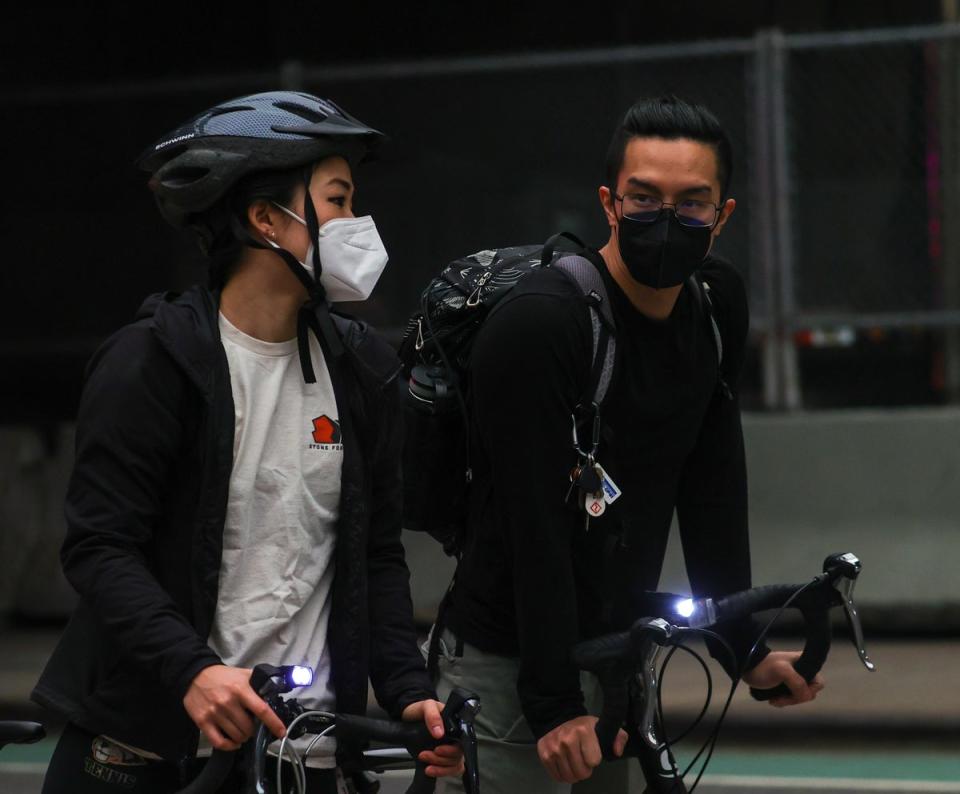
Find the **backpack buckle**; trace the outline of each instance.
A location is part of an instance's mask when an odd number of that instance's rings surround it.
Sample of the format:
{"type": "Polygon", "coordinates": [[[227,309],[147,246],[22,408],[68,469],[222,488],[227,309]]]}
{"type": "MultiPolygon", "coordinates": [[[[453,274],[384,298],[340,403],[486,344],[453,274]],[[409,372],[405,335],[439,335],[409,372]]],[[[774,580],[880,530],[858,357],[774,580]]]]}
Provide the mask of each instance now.
{"type": "Polygon", "coordinates": [[[423,330],[422,328],[423,318],[421,317],[417,319],[417,334],[415,342],[415,349],[417,352],[421,351],[424,346],[425,342],[423,335],[423,330]]]}

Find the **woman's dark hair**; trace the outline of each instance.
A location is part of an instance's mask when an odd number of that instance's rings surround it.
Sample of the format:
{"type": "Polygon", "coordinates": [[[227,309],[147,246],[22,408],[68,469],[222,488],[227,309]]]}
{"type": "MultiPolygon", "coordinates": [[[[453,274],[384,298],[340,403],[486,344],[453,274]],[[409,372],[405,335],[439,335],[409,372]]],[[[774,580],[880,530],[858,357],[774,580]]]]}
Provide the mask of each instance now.
{"type": "Polygon", "coordinates": [[[217,231],[209,236],[209,242],[205,247],[208,263],[209,286],[214,289],[221,289],[232,274],[246,245],[240,240],[235,231],[235,223],[248,227],[247,208],[259,199],[288,207],[299,187],[305,184],[305,170],[303,166],[291,169],[262,171],[248,175],[240,180],[219,203],[206,214],[206,226],[217,231]]]}
{"type": "Polygon", "coordinates": [[[707,144],[713,147],[716,153],[718,177],[721,189],[721,198],[726,197],[733,169],[732,151],[729,139],[715,115],[702,105],[690,103],[673,95],[667,95],[656,98],[645,98],[638,101],[628,110],[613,135],[606,157],[606,184],[615,191],[629,141],[636,137],[654,137],[668,139],[689,139],[707,144]]]}

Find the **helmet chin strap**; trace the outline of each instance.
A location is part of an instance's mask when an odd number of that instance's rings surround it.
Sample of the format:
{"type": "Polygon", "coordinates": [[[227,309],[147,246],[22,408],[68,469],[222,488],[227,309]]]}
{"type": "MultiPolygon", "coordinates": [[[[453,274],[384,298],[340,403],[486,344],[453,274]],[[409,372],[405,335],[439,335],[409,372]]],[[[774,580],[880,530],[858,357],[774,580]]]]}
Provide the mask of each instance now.
{"type": "MultiPolygon", "coordinates": [[[[313,244],[313,278],[292,253],[281,247],[268,246],[256,239],[235,215],[231,220],[234,232],[241,241],[252,247],[271,251],[281,257],[295,276],[306,289],[309,297],[298,311],[297,322],[298,353],[304,382],[311,384],[317,382],[310,354],[309,331],[313,332],[325,353],[337,359],[344,353],[344,347],[331,317],[325,289],[321,283],[322,266],[317,245],[313,244]]],[[[312,171],[308,166],[304,174],[305,195],[304,200],[305,218],[310,239],[315,241],[318,236],[319,224],[309,190],[312,171]]]]}
{"type": "Polygon", "coordinates": [[[303,376],[306,383],[315,383],[316,380],[310,356],[308,330],[312,330],[325,353],[335,358],[340,358],[345,350],[331,318],[325,290],[321,282],[322,266],[319,253],[319,247],[316,242],[319,236],[319,224],[310,192],[310,185],[312,174],[312,166],[307,166],[304,170],[304,213],[309,236],[313,243],[313,278],[293,256],[284,251],[288,256],[283,257],[289,266],[293,268],[300,279],[307,287],[309,298],[299,310],[297,319],[298,331],[298,348],[303,376]]]}

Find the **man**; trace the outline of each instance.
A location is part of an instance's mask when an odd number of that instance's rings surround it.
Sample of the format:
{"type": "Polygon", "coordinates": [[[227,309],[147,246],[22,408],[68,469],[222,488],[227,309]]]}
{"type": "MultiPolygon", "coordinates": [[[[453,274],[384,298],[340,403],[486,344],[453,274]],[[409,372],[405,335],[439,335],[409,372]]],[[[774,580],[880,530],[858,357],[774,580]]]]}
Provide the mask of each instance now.
{"type": "MultiPolygon", "coordinates": [[[[485,702],[481,759],[486,791],[560,792],[591,777],[590,791],[625,791],[625,764],[600,764],[591,690],[585,691],[568,654],[576,641],[631,625],[635,595],[656,588],[673,513],[677,511],[689,578],[697,595],[717,596],[750,586],[744,450],[736,388],[743,360],[748,321],[745,290],[736,270],[708,253],[736,209],[728,193],[732,164],[729,141],[715,117],[702,107],[669,97],[635,103],[613,135],[599,197],[611,233],[605,246],[586,253],[603,276],[616,323],[617,360],[614,377],[601,410],[602,437],[596,459],[623,495],[589,523],[576,487],[571,488],[571,470],[579,461],[570,441],[571,417],[589,389],[593,337],[587,305],[564,274],[549,268],[529,275],[500,303],[475,340],[470,367],[476,454],[468,547],[460,565],[440,661],[441,692],[453,685],[469,685],[478,691],[485,702]],[[687,279],[695,272],[707,285],[722,344],[722,365],[702,294],[687,279]]],[[[750,624],[722,627],[739,659],[716,655],[732,675],[747,666],[746,682],[762,688],[785,682],[793,694],[772,702],[783,706],[812,699],[823,684],[808,684],[790,666],[796,654],[761,651],[746,660],[755,635],[750,624]]],[[[614,750],[621,753],[626,735],[621,731],[614,750]]]]}
{"type": "MultiPolygon", "coordinates": [[[[316,679],[296,693],[307,708],[364,713],[369,675],[381,705],[396,717],[425,721],[435,736],[443,733],[438,707],[417,650],[400,530],[399,441],[392,385],[398,366],[392,350],[363,324],[334,315],[330,302],[367,299],[388,259],[372,218],[353,216],[354,168],[383,137],[327,100],[295,92],[268,92],[228,101],[206,111],[164,137],[142,160],[162,213],[171,224],[196,231],[209,258],[211,287],[149,298],[136,322],[115,333],[96,354],[89,368],[78,420],[76,461],[66,501],[67,535],[62,554],[65,573],[80,595],[79,606],[32,696],[70,720],[50,764],[43,792],[173,791],[183,785],[201,745],[231,751],[251,737],[256,716],[279,738],[285,727],[249,684],[250,668],[257,663],[308,665],[316,679]]],[[[337,747],[328,737],[312,747],[307,762],[311,791],[338,792],[337,747]]],[[[454,774],[461,768],[459,753],[448,747],[421,755],[431,776],[454,774]]],[[[295,746],[306,754],[310,736],[295,746]]]]}

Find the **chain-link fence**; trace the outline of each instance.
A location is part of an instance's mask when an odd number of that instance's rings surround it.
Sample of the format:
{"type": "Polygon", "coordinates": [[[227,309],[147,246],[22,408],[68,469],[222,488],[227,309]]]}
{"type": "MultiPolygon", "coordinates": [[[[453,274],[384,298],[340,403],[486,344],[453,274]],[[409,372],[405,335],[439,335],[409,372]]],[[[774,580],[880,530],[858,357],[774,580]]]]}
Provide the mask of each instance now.
{"type": "Polygon", "coordinates": [[[639,96],[672,92],[712,107],[730,132],[736,158],[731,192],[739,206],[718,247],[743,272],[749,286],[753,331],[742,393],[748,408],[944,403],[960,396],[960,25],[876,32],[791,36],[766,31],[750,39],[696,44],[339,68],[289,64],[279,72],[177,83],[100,87],[6,97],[16,155],[7,172],[17,201],[2,221],[12,260],[28,264],[4,275],[10,292],[20,298],[0,320],[7,349],[50,355],[87,348],[129,317],[143,293],[202,278],[202,266],[190,242],[165,230],[132,163],[141,149],[196,111],[231,95],[281,86],[325,94],[393,138],[382,162],[358,174],[358,210],[374,212],[392,259],[374,298],[358,311],[385,329],[400,329],[424,283],[451,259],[476,249],[540,241],[559,229],[571,230],[593,244],[604,243],[608,232],[597,197],[609,135],[625,109],[639,96]]]}

